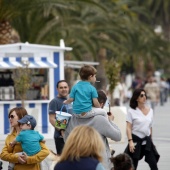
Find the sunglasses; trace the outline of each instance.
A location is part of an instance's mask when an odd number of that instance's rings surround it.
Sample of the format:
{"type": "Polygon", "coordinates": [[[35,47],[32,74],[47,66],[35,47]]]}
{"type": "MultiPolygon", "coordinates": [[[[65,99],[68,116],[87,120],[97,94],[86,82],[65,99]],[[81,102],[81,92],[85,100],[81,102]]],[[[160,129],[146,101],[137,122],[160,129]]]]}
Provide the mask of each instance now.
{"type": "Polygon", "coordinates": [[[12,119],[16,116],[12,115],[8,115],[10,116],[7,118],[11,119],[10,118],[12,119]]]}
{"type": "Polygon", "coordinates": [[[146,94],[140,94],[140,96],[141,98],[145,96],[146,98],[146,94]]]}

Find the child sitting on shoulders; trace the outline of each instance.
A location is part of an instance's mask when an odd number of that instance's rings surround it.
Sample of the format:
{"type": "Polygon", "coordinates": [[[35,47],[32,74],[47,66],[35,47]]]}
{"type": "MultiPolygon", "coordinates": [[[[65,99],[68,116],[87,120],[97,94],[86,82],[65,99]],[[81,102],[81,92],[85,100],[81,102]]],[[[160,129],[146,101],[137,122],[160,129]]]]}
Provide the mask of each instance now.
{"type": "Polygon", "coordinates": [[[84,65],[80,70],[79,73],[81,80],[82,81],[80,81],[72,87],[69,97],[70,98],[66,100],[65,99],[64,104],[69,104],[73,102],[73,113],[76,114],[80,114],[83,116],[86,114],[94,116],[95,114],[99,114],[104,116],[107,117],[107,113],[102,109],[100,109],[100,105],[97,98],[98,98],[97,90],[96,89],[92,84],[94,84],[96,81],[96,73],[97,73],[96,69],[92,66],[88,65],[84,65]],[[92,106],[99,108],[97,111],[92,109],[92,106]]]}

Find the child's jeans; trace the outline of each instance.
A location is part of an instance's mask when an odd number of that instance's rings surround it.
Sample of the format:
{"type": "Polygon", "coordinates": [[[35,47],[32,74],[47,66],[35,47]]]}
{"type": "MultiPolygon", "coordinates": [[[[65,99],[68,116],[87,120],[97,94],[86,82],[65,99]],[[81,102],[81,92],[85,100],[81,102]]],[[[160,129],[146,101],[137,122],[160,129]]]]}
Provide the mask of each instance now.
{"type": "MultiPolygon", "coordinates": [[[[9,170],[13,170],[15,165],[14,163],[9,162],[8,169],[9,170]]],[[[20,155],[24,154],[22,153],[24,152],[19,152],[14,154],[20,155]]]]}
{"type": "Polygon", "coordinates": [[[83,114],[77,114],[75,115],[79,117],[78,115],[80,115],[81,118],[82,116],[86,115],[86,117],[92,117],[97,115],[101,115],[104,116],[107,120],[108,118],[108,116],[106,110],[105,110],[101,108],[97,108],[93,107],[92,110],[89,111],[83,114]]]}
{"type": "MultiPolygon", "coordinates": [[[[10,162],[9,161],[8,170],[14,170],[14,168],[15,164],[10,162]]],[[[22,153],[24,152],[19,152],[14,154],[20,155],[24,154],[22,153]]],[[[42,167],[42,164],[40,162],[40,167],[42,167]]]]}

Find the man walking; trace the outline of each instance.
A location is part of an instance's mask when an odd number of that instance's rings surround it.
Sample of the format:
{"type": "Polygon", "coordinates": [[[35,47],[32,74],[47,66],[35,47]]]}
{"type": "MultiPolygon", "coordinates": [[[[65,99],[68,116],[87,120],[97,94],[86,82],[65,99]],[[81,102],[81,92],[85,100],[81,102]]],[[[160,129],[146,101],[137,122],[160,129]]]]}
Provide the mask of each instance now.
{"type": "MultiPolygon", "coordinates": [[[[61,130],[56,128],[55,126],[56,122],[56,111],[60,111],[63,105],[63,101],[65,101],[66,100],[69,93],[69,88],[68,83],[64,80],[59,80],[56,86],[56,90],[58,91],[58,95],[53,99],[50,101],[49,106],[49,119],[50,123],[54,126],[55,130],[54,135],[55,144],[57,153],[58,154],[60,155],[64,146],[64,141],[61,132],[61,130]]],[[[63,107],[62,111],[64,112],[68,112],[67,111],[66,107],[63,107]]],[[[70,113],[72,113],[72,108],[69,108],[68,111],[70,113]]]]}
{"type": "Polygon", "coordinates": [[[152,77],[149,77],[148,81],[145,85],[144,88],[147,94],[148,99],[150,102],[151,107],[153,110],[154,111],[156,105],[158,104],[159,100],[159,96],[160,90],[158,85],[156,81],[155,83],[155,79],[151,76],[152,77]]]}

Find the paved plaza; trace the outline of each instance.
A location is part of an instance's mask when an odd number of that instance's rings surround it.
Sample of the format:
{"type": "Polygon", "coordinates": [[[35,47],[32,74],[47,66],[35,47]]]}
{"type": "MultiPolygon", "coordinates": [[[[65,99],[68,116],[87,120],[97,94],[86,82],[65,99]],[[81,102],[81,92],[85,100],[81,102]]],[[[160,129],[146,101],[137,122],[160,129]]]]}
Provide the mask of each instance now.
{"type": "MultiPolygon", "coordinates": [[[[165,106],[157,106],[155,110],[153,132],[153,138],[154,144],[155,144],[160,155],[161,156],[158,164],[159,170],[169,170],[170,168],[170,99],[168,102],[163,105],[165,106]]],[[[114,142],[110,142],[110,146],[116,151],[115,155],[119,154],[119,153],[123,152],[127,144],[127,140],[124,141],[126,142],[118,143],[114,142]]],[[[143,161],[145,160],[141,160],[139,163],[138,170],[150,170],[149,166],[143,161]]],[[[51,149],[55,151],[54,143],[53,139],[47,139],[46,142],[47,146],[51,149]]],[[[7,162],[3,162],[3,170],[7,170],[7,166],[8,164],[7,162]]],[[[4,140],[0,140],[0,152],[4,144],[4,140]]]]}

